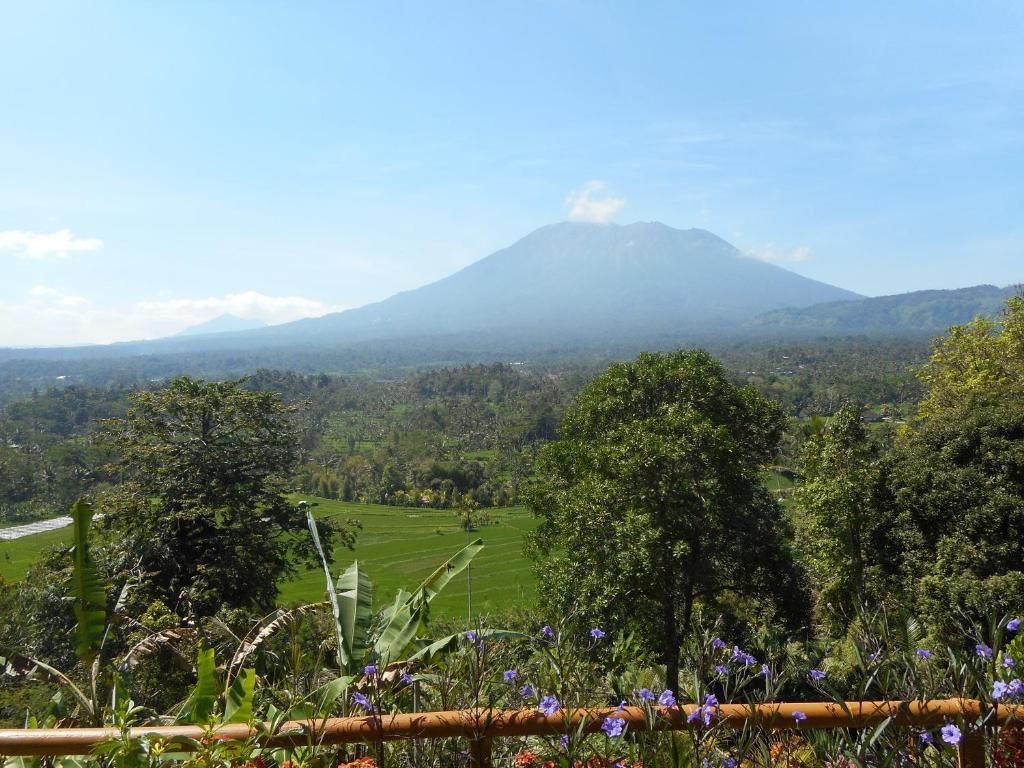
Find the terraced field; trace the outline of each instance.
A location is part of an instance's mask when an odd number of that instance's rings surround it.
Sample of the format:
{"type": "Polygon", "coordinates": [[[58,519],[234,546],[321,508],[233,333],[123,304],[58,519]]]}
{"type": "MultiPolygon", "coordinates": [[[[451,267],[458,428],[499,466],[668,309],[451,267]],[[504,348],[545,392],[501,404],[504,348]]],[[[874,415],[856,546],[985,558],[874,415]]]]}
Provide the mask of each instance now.
{"type": "MultiPolygon", "coordinates": [[[[527,604],[534,596],[534,581],[528,563],[522,553],[523,537],[536,523],[522,507],[488,510],[492,521],[467,537],[452,511],[356,504],[305,497],[318,505],[314,510],[318,517],[359,520],[362,524],[355,552],[339,547],[335,551],[334,574],[339,573],[358,557],[377,587],[377,604],[392,597],[398,589],[412,587],[465,544],[470,537],[483,539],[485,547],[475,560],[468,576],[462,575],[433,602],[435,615],[466,616],[471,580],[474,615],[518,604],[527,604]]],[[[41,551],[47,547],[69,543],[71,529],[61,529],[9,541],[0,541],[0,573],[7,581],[20,579],[41,551]]],[[[282,588],[281,603],[291,604],[322,599],[325,587],[322,570],[318,568],[302,571],[282,588]]]]}

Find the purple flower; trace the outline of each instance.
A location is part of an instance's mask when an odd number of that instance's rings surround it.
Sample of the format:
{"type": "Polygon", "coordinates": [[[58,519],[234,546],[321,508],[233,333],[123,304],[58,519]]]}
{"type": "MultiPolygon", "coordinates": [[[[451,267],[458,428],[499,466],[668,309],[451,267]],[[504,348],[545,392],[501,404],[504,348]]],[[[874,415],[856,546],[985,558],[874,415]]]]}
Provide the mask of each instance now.
{"type": "Polygon", "coordinates": [[[364,667],[364,675],[368,677],[372,677],[376,675],[378,671],[377,665],[371,664],[364,667]]]}
{"type": "Polygon", "coordinates": [[[731,660],[735,662],[741,662],[745,666],[749,666],[757,663],[757,660],[751,655],[741,650],[738,646],[734,646],[731,657],[731,660]]]}
{"type": "Polygon", "coordinates": [[[1014,679],[1009,682],[1007,692],[1011,697],[1016,698],[1020,696],[1024,690],[1024,683],[1019,679],[1014,679]]]}
{"type": "Polygon", "coordinates": [[[605,717],[601,727],[608,737],[613,738],[621,736],[625,725],[625,720],[620,717],[605,717]]]}
{"type": "Polygon", "coordinates": [[[503,674],[503,682],[508,683],[514,682],[518,676],[517,670],[506,670],[503,674]]]}
{"type": "Polygon", "coordinates": [[[941,734],[942,740],[946,743],[954,746],[959,744],[962,738],[962,734],[960,730],[956,725],[950,724],[941,727],[941,734]]]}
{"type": "Polygon", "coordinates": [[[414,681],[412,675],[407,672],[403,672],[400,678],[401,683],[408,685],[412,684],[414,681]]]}
{"type": "Polygon", "coordinates": [[[792,714],[794,721],[798,724],[806,720],[807,719],[807,715],[801,711],[795,710],[792,714]]]}
{"type": "Polygon", "coordinates": [[[811,678],[815,681],[819,681],[823,680],[826,676],[825,672],[819,669],[812,669],[809,674],[811,678]]]}
{"type": "Polygon", "coordinates": [[[641,688],[638,694],[639,698],[644,701],[654,701],[656,698],[655,694],[646,688],[641,688]]]}
{"type": "Polygon", "coordinates": [[[993,700],[998,701],[1006,695],[1010,687],[1006,683],[997,680],[993,684],[991,695],[993,700]]]}
{"type": "Polygon", "coordinates": [[[711,642],[712,648],[716,650],[720,650],[726,648],[727,644],[722,640],[718,637],[714,637],[711,642]]]}
{"type": "Polygon", "coordinates": [[[541,630],[542,636],[546,638],[554,638],[555,634],[552,628],[548,625],[544,625],[541,630]]]}
{"type": "Polygon", "coordinates": [[[559,740],[560,745],[563,750],[567,750],[569,746],[570,740],[569,735],[562,735],[559,740]]]}
{"type": "Polygon", "coordinates": [[[698,706],[687,716],[687,723],[693,723],[699,720],[702,713],[702,708],[698,706]]]}
{"type": "Polygon", "coordinates": [[[353,695],[353,703],[369,712],[375,711],[373,705],[370,701],[364,694],[358,692],[353,695]]]}
{"type": "Polygon", "coordinates": [[[729,675],[729,669],[723,665],[715,665],[715,671],[718,676],[724,677],[729,675]]]}
{"type": "Polygon", "coordinates": [[[727,757],[723,759],[723,768],[737,768],[737,762],[735,758],[731,757],[727,757]]]}
{"type": "Polygon", "coordinates": [[[559,703],[555,697],[550,695],[547,695],[542,698],[538,708],[544,715],[549,717],[554,715],[559,710],[559,703]]]}
{"type": "Polygon", "coordinates": [[[590,630],[590,636],[595,640],[600,640],[605,637],[605,633],[601,628],[595,627],[590,630]]]}
{"type": "Polygon", "coordinates": [[[768,679],[771,677],[771,670],[768,664],[761,664],[761,670],[758,676],[768,679]]]}
{"type": "Polygon", "coordinates": [[[670,707],[676,706],[676,699],[674,694],[670,689],[666,689],[660,694],[658,702],[661,706],[670,707]]]}
{"type": "Polygon", "coordinates": [[[934,737],[928,730],[923,730],[919,733],[919,737],[922,743],[927,744],[934,744],[934,737]]]}
{"type": "Polygon", "coordinates": [[[930,650],[926,649],[918,649],[915,654],[920,658],[926,660],[932,658],[934,654],[930,650]]]}
{"type": "Polygon", "coordinates": [[[1012,632],[1017,632],[1021,625],[1021,619],[1017,618],[1013,618],[1007,622],[1006,626],[1006,630],[1012,632]]]}
{"type": "Polygon", "coordinates": [[[869,656],[869,662],[875,662],[881,657],[883,649],[879,648],[869,656]]]}
{"type": "Polygon", "coordinates": [[[1002,661],[1002,665],[1006,668],[1010,669],[1014,668],[1016,663],[1012,656],[1004,654],[1002,661]]]}
{"type": "Polygon", "coordinates": [[[523,697],[529,698],[534,695],[534,691],[530,685],[526,683],[522,688],[520,692],[523,697]]]}
{"type": "Polygon", "coordinates": [[[978,643],[975,648],[976,655],[983,658],[991,658],[993,654],[992,648],[988,646],[983,643],[978,643]]]}
{"type": "Polygon", "coordinates": [[[476,631],[470,630],[465,633],[465,638],[470,642],[476,641],[478,636],[476,631]]]}

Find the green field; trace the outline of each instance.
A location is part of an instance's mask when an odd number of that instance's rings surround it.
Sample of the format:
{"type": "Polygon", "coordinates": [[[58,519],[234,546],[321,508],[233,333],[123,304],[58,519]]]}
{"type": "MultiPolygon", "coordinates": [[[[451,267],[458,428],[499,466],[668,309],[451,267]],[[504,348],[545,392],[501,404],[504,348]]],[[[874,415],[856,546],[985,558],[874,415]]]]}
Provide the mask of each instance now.
{"type": "MultiPolygon", "coordinates": [[[[376,585],[378,604],[393,596],[398,589],[413,587],[436,567],[466,544],[468,539],[452,511],[357,504],[305,497],[319,505],[314,509],[318,517],[358,520],[362,525],[354,552],[337,546],[333,571],[337,575],[357,557],[376,585]]],[[[488,509],[492,522],[471,534],[471,538],[481,538],[486,546],[474,561],[471,570],[474,615],[530,601],[534,594],[534,579],[522,551],[524,534],[536,524],[523,508],[488,509]]],[[[70,527],[0,543],[0,573],[8,581],[19,580],[44,548],[70,542],[70,527]]],[[[281,602],[287,604],[316,601],[324,597],[324,577],[321,569],[304,570],[282,587],[281,602]]],[[[463,573],[433,603],[436,615],[466,616],[468,577],[463,573]]]]}

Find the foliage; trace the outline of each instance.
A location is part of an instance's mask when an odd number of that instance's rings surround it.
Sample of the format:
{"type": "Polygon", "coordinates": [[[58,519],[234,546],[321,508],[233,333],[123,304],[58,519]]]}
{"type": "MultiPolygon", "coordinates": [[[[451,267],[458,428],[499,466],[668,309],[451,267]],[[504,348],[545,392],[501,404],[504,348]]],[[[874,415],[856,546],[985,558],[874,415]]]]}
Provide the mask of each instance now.
{"type": "Polygon", "coordinates": [[[313,556],[307,538],[301,535],[306,521],[302,512],[286,495],[288,475],[297,463],[298,444],[288,418],[291,410],[270,393],[245,391],[237,382],[207,383],[184,377],[173,381],[166,389],[134,394],[126,418],[106,422],[104,435],[118,455],[113,468],[121,483],[107,495],[107,557],[117,564],[136,566],[145,573],[144,591],[150,600],[161,600],[180,615],[210,616],[223,606],[270,609],[274,604],[280,579],[294,572],[297,558],[313,556]]]}
{"type": "Polygon", "coordinates": [[[979,316],[969,323],[950,328],[947,336],[937,341],[930,358],[918,375],[929,390],[920,407],[922,417],[937,416],[946,411],[970,408],[977,399],[987,400],[1020,395],[1024,388],[1024,296],[1017,295],[1008,299],[1001,317],[979,316]]]}
{"type": "Polygon", "coordinates": [[[703,351],[640,355],[633,363],[614,365],[579,395],[563,423],[560,439],[542,448],[530,504],[543,522],[530,539],[536,555],[539,591],[548,610],[570,614],[577,606],[586,618],[600,619],[614,628],[645,627],[656,638],[669,669],[669,687],[676,689],[675,673],[680,633],[687,634],[695,605],[713,604],[731,595],[774,604],[786,618],[799,618],[797,577],[786,542],[788,530],[780,509],[761,484],[759,468],[775,454],[784,424],[778,406],[752,390],[730,383],[721,365],[703,351]]]}
{"type": "Polygon", "coordinates": [[[836,634],[845,630],[846,618],[860,601],[878,602],[891,592],[898,562],[892,562],[892,520],[882,509],[880,495],[884,494],[880,446],[870,438],[858,407],[846,405],[831,417],[819,431],[812,433],[805,443],[801,465],[802,482],[795,489],[794,496],[798,543],[815,589],[816,619],[836,634]]]}
{"type": "Polygon", "coordinates": [[[891,484],[908,589],[931,624],[948,633],[961,612],[976,618],[994,611],[1015,610],[1024,603],[1024,399],[1014,398],[993,402],[975,401],[969,406],[932,415],[897,445],[892,455],[891,484]]]}

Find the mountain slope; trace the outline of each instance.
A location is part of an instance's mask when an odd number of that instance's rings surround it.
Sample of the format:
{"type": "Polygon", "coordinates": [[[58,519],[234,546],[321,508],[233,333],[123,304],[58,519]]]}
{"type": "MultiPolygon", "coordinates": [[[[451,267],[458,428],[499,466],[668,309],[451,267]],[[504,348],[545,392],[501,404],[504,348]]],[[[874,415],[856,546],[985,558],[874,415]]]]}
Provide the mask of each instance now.
{"type": "Polygon", "coordinates": [[[999,313],[1006,299],[1013,295],[1015,288],[999,288],[990,284],[954,290],[929,290],[849,301],[826,303],[804,308],[778,310],[760,315],[746,324],[748,328],[774,332],[813,332],[817,333],[870,334],[941,333],[952,325],[963,324],[980,314],[992,316],[999,313]]]}

